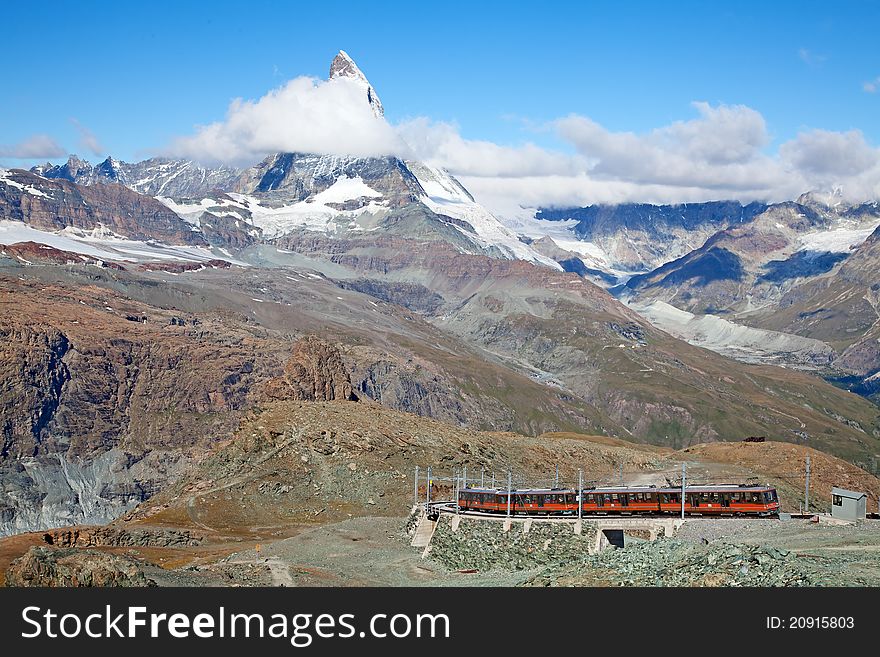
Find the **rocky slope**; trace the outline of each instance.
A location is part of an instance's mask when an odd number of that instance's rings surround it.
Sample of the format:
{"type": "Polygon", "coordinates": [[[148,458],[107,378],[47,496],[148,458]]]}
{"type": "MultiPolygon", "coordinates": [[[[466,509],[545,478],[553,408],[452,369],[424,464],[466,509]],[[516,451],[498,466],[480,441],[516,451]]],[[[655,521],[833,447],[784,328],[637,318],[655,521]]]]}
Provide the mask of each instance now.
{"type": "Polygon", "coordinates": [[[601,290],[573,274],[565,274],[519,262],[465,255],[435,245],[429,248],[402,239],[328,240],[302,234],[279,240],[281,246],[352,269],[358,277],[423,286],[443,298],[444,304],[428,318],[438,327],[486,350],[503,362],[598,408],[605,419],[603,432],[656,443],[677,445],[764,432],[783,440],[814,440],[823,445],[837,430],[836,409],[862,407],[866,421],[856,441],[870,452],[875,409],[806,375],[769,368],[748,368],[669,338],[601,290]],[[770,414],[756,413],[753,404],[774,409],[770,414]]]}
{"type": "Polygon", "coordinates": [[[0,170],[0,219],[21,222],[35,229],[46,231],[61,231],[66,229],[74,231],[99,233],[108,232],[138,240],[156,240],[169,244],[194,245],[208,245],[202,236],[176,214],[153,198],[141,195],[119,184],[84,186],[60,179],[52,180],[21,170],[0,170]]]}
{"type": "Polygon", "coordinates": [[[880,209],[867,205],[842,209],[818,206],[808,195],[796,203],[781,203],[768,208],[748,223],[719,232],[698,249],[647,274],[631,278],[626,285],[642,300],[655,299],[673,303],[678,308],[700,314],[742,312],[776,303],[785,294],[804,282],[831,273],[880,223],[880,209]]]}
{"type": "Polygon", "coordinates": [[[750,221],[765,209],[765,205],[754,203],[745,206],[733,201],[672,205],[629,204],[592,206],[580,208],[540,209],[534,217],[540,222],[558,222],[567,224],[574,237],[597,247],[607,256],[607,267],[631,271],[651,270],[702,246],[707,239],[718,232],[750,221]]]}
{"type": "MultiPolygon", "coordinates": [[[[817,371],[831,377],[848,373],[840,351],[852,343],[834,322],[818,322],[817,316],[805,322],[824,327],[823,331],[799,330],[797,321],[777,321],[791,314],[786,310],[837,280],[839,273],[863,267],[856,256],[862,243],[880,223],[880,210],[874,203],[852,206],[841,203],[830,205],[809,193],[794,203],[775,204],[746,224],[717,233],[700,248],[649,273],[632,277],[620,294],[627,303],[659,327],[683,339],[747,362],[773,362],[817,371]],[[850,258],[856,258],[853,266],[846,265],[850,258]]],[[[858,311],[852,317],[857,323],[867,317],[858,311]]],[[[800,308],[806,319],[813,309],[800,308]]]]}
{"type": "Polygon", "coordinates": [[[127,557],[94,551],[70,549],[55,549],[44,547],[34,547],[10,565],[6,573],[6,585],[16,587],[138,587],[155,586],[155,582],[146,577],[138,562],[127,557]]]}
{"type": "Polygon", "coordinates": [[[774,306],[744,314],[740,320],[749,325],[788,333],[823,342],[834,350],[834,358],[826,374],[852,390],[876,400],[880,391],[876,374],[880,371],[880,351],[877,347],[878,329],[877,267],[880,260],[880,232],[879,228],[849,255],[836,270],[829,275],[809,281],[798,287],[785,292],[774,306]]]}
{"type": "MultiPolygon", "coordinates": [[[[628,540],[626,549],[589,556],[583,540],[566,528],[533,525],[528,535],[479,522],[474,530],[450,533],[446,525],[438,529],[430,560],[417,561],[423,569],[411,571],[406,553],[395,552],[414,494],[413,467],[432,464],[436,497],[451,495],[451,481],[442,479],[466,467],[471,481],[503,479],[509,467],[522,485],[547,485],[559,464],[559,483],[572,486],[582,468],[586,482],[600,484],[616,481],[621,468],[627,481],[660,484],[680,471],[680,460],[687,460],[691,482],[762,481],[778,486],[784,510],[797,510],[797,499],[788,493],[803,487],[782,464],[801,462],[810,449],[775,443],[744,443],[702,446],[676,452],[605,437],[574,434],[549,434],[534,438],[511,433],[482,432],[384,408],[371,402],[272,402],[247,417],[230,440],[216,445],[180,479],[108,527],[67,529],[0,540],[0,568],[23,553],[79,548],[83,563],[96,553],[135,557],[139,569],[158,581],[177,585],[236,584],[255,585],[304,583],[342,585],[375,582],[415,583],[437,569],[479,568],[482,580],[512,583],[503,573],[529,569],[526,579],[541,585],[609,582],[636,585],[702,584],[707,585],[815,585],[838,581],[852,584],[878,582],[878,571],[865,567],[865,559],[872,559],[877,537],[860,526],[842,534],[823,525],[807,527],[811,548],[804,548],[805,535],[799,523],[768,520],[688,521],[680,536],[648,544],[628,540]],[[751,450],[754,457],[740,464],[735,454],[751,450]],[[819,541],[834,551],[813,553],[819,541]],[[383,528],[379,533],[364,532],[364,526],[383,528]]],[[[875,493],[880,490],[879,480],[837,459],[818,454],[814,494],[819,505],[828,504],[827,477],[855,476],[850,481],[875,493]]]]}
{"type": "MultiPolygon", "coordinates": [[[[111,158],[96,166],[72,156],[65,165],[34,167],[30,173],[38,179],[72,182],[84,188],[124,185],[136,192],[155,197],[190,225],[194,243],[209,244],[218,248],[240,250],[264,240],[303,230],[329,234],[342,234],[380,231],[420,240],[445,241],[466,252],[523,259],[559,269],[555,261],[531,249],[467,192],[448,171],[416,161],[405,161],[398,156],[360,157],[307,153],[284,152],[269,154],[260,163],[241,171],[223,167],[210,169],[188,161],[155,159],[131,165],[111,158]]],[[[363,102],[368,104],[377,121],[383,121],[384,110],[374,88],[347,53],[340,51],[331,64],[328,85],[340,80],[363,88],[363,102]]],[[[119,223],[119,235],[140,239],[130,228],[119,223]]],[[[39,184],[30,179],[26,184],[41,194],[39,184]]]]}

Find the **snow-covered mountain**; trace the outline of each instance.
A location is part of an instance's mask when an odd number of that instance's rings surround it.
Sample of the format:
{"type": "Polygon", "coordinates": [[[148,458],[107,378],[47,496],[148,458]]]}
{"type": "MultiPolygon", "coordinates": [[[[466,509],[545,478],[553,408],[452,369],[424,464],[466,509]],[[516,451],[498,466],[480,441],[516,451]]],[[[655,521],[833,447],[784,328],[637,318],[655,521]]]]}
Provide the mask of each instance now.
{"type": "MultiPolygon", "coordinates": [[[[157,199],[191,225],[193,232],[204,232],[210,244],[238,249],[259,240],[273,240],[297,231],[315,231],[334,236],[357,235],[388,231],[399,237],[418,239],[445,239],[462,251],[513,259],[522,259],[560,270],[555,260],[532,248],[474,199],[459,181],[442,168],[393,156],[363,157],[288,152],[270,154],[259,163],[244,170],[227,167],[204,167],[190,161],[154,158],[133,165],[110,158],[95,166],[72,155],[66,164],[35,167],[31,172],[48,179],[61,179],[87,186],[114,182],[157,199]]],[[[377,120],[383,120],[384,110],[378,96],[366,76],[343,50],[331,63],[329,80],[345,79],[363,87],[365,99],[377,120]]]]}
{"type": "Polygon", "coordinates": [[[376,117],[380,117],[384,116],[384,108],[378,96],[366,77],[353,60],[345,51],[340,50],[332,62],[330,68],[329,79],[332,80],[341,77],[349,78],[359,83],[363,86],[367,101],[376,117]]]}
{"type": "Polygon", "coordinates": [[[64,165],[45,164],[32,168],[32,172],[50,179],[63,179],[83,185],[106,183],[122,184],[139,193],[151,196],[189,196],[227,188],[240,174],[240,170],[232,167],[205,167],[188,160],[177,160],[165,158],[153,158],[136,163],[127,163],[110,157],[95,166],[72,154],[64,165]]]}

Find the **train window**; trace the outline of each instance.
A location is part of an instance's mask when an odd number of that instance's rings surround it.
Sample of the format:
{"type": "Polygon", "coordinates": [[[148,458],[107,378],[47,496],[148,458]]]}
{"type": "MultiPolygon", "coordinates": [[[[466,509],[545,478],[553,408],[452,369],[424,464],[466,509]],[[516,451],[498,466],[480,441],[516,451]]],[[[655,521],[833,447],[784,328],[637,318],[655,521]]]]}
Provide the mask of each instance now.
{"type": "Polygon", "coordinates": [[[833,506],[842,506],[843,504],[843,500],[842,496],[838,495],[833,495],[832,502],[833,506]]]}
{"type": "Polygon", "coordinates": [[[615,502],[618,501],[618,495],[616,494],[612,494],[611,496],[611,500],[615,502]]]}

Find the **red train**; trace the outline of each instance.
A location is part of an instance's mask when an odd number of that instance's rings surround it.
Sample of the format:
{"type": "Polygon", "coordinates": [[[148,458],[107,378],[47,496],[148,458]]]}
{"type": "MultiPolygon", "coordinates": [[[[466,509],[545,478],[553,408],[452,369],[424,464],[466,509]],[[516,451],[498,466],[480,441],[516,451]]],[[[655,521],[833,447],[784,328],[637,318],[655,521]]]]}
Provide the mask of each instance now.
{"type": "MultiPolygon", "coordinates": [[[[573,489],[522,489],[509,492],[505,489],[466,488],[459,492],[458,503],[461,510],[507,514],[509,505],[511,515],[578,515],[578,492],[573,489]]],[[[686,486],[684,512],[689,515],[718,516],[746,515],[751,516],[775,516],[780,510],[776,489],[769,486],[733,485],[686,486]]],[[[681,514],[681,488],[633,487],[584,488],[582,512],[584,516],[606,515],[610,514],[631,515],[681,514]]]]}

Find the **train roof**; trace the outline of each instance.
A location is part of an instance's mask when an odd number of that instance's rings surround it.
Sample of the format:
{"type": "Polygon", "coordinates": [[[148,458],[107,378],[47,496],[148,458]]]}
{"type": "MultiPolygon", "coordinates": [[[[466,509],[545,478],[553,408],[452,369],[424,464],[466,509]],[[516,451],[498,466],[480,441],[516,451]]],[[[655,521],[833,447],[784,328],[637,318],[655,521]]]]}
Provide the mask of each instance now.
{"type": "MultiPolygon", "coordinates": [[[[709,484],[705,485],[686,485],[686,492],[740,492],[765,491],[775,488],[765,484],[709,484]]],[[[588,494],[593,493],[633,493],[646,492],[673,493],[682,491],[680,486],[669,487],[641,486],[615,486],[613,487],[603,487],[583,488],[584,492],[588,494]]],[[[564,494],[577,492],[572,488],[562,488],[556,489],[542,488],[540,489],[512,489],[510,493],[523,494],[564,494]]],[[[481,493],[507,495],[508,489],[504,488],[479,488],[469,487],[461,491],[481,493]]]]}

